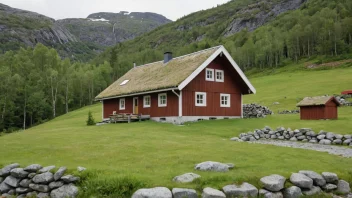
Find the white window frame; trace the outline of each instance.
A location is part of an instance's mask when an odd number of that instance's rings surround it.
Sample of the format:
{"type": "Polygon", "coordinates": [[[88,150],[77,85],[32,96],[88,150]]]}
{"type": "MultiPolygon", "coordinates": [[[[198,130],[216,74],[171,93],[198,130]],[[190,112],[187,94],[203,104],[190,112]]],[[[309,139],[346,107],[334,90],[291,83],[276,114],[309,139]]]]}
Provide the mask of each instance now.
{"type": "Polygon", "coordinates": [[[143,96],[143,108],[150,108],[151,106],[151,96],[149,95],[145,95],[147,96],[143,96]],[[146,99],[149,98],[149,104],[146,104],[146,99]]]}
{"type": "Polygon", "coordinates": [[[216,68],[215,72],[215,76],[213,77],[215,77],[215,81],[218,82],[224,82],[224,70],[217,70],[216,68]],[[221,73],[222,79],[218,79],[217,76],[218,78],[217,74],[220,73],[221,73]]]}
{"type": "Polygon", "coordinates": [[[158,107],[166,107],[167,105],[167,93],[160,93],[162,94],[158,94],[158,107]],[[165,104],[161,104],[161,99],[160,98],[161,96],[165,96],[165,104]]]}
{"type": "Polygon", "coordinates": [[[220,107],[231,107],[231,95],[229,94],[220,94],[220,107]],[[222,104],[222,97],[227,97],[227,104],[225,105],[226,104],[222,104]]]}
{"type": "Polygon", "coordinates": [[[195,92],[195,106],[198,106],[202,107],[207,106],[207,101],[206,98],[207,100],[206,96],[207,96],[206,92],[195,92]],[[203,103],[201,104],[197,103],[197,97],[198,95],[202,95],[203,97],[203,103]]]}
{"type": "Polygon", "coordinates": [[[125,98],[120,98],[119,101],[119,110],[125,110],[126,108],[126,103],[125,98]],[[122,100],[124,105],[123,104],[123,108],[122,106],[121,103],[122,105],[122,100]]]}
{"type": "Polygon", "coordinates": [[[207,81],[214,81],[214,76],[215,72],[214,74],[214,69],[206,68],[205,75],[206,82],[207,81]],[[209,79],[207,73],[208,75],[208,71],[211,71],[212,73],[212,77],[210,78],[209,79]]]}

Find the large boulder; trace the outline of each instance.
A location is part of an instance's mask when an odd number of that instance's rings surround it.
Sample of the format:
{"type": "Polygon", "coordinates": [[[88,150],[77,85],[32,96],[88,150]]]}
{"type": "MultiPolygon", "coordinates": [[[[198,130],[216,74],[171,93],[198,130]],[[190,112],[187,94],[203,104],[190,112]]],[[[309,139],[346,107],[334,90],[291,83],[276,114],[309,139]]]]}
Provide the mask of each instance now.
{"type": "Polygon", "coordinates": [[[155,187],[157,188],[141,189],[137,190],[132,196],[132,198],[172,198],[172,194],[170,190],[168,188],[164,187],[155,187]]]}
{"type": "Polygon", "coordinates": [[[333,140],[335,136],[335,134],[331,132],[328,132],[326,135],[326,139],[328,139],[333,140]]]}
{"type": "Polygon", "coordinates": [[[347,194],[351,192],[351,189],[349,183],[343,180],[339,180],[337,186],[337,192],[341,194],[347,194]]]}
{"type": "Polygon", "coordinates": [[[224,187],[223,186],[223,190],[227,197],[257,197],[258,193],[258,189],[254,186],[246,182],[239,186],[235,185],[228,185],[224,187]]]}
{"type": "Polygon", "coordinates": [[[56,166],[52,165],[53,166],[48,166],[40,169],[39,172],[39,173],[43,173],[51,171],[51,170],[56,168],[56,166]]]}
{"type": "Polygon", "coordinates": [[[48,184],[53,181],[54,181],[54,175],[50,172],[44,172],[46,173],[39,174],[35,176],[34,177],[32,180],[34,183],[46,184],[48,184]]]}
{"type": "Polygon", "coordinates": [[[325,179],[327,183],[334,183],[334,184],[338,182],[338,178],[337,174],[329,172],[323,172],[322,175],[324,179],[325,179]]]}
{"type": "Polygon", "coordinates": [[[25,178],[27,177],[29,173],[22,168],[15,168],[10,171],[11,176],[18,178],[25,178]]]}
{"type": "MultiPolygon", "coordinates": [[[[50,196],[52,198],[75,198],[78,194],[78,188],[72,184],[68,184],[70,185],[65,185],[57,189],[51,191],[50,196]]],[[[167,198],[166,196],[165,198],[167,198]]]]}
{"type": "Polygon", "coordinates": [[[325,139],[323,139],[319,141],[319,144],[326,145],[331,145],[331,140],[325,139]]]}
{"type": "Polygon", "coordinates": [[[337,185],[333,184],[327,184],[322,187],[325,191],[329,192],[334,190],[337,189],[337,185]]]}
{"type": "Polygon", "coordinates": [[[43,192],[45,193],[50,191],[49,187],[47,186],[49,185],[34,184],[29,184],[29,187],[34,190],[39,192],[43,192]]]}
{"type": "Polygon", "coordinates": [[[280,175],[275,174],[273,175],[267,176],[260,179],[260,181],[264,188],[270,191],[275,192],[279,191],[284,188],[284,183],[285,185],[286,178],[280,175]]]}
{"type": "Polygon", "coordinates": [[[0,170],[0,177],[5,177],[9,175],[10,175],[10,171],[15,168],[18,168],[20,165],[17,163],[13,163],[15,164],[11,164],[6,166],[1,169],[0,170]]]}
{"type": "Polygon", "coordinates": [[[50,197],[49,193],[44,193],[42,192],[38,194],[37,197],[38,198],[50,198],[50,197]]]}
{"type": "Polygon", "coordinates": [[[77,169],[78,172],[82,172],[86,170],[86,168],[81,166],[78,166],[77,169]]]}
{"type": "Polygon", "coordinates": [[[185,173],[185,174],[177,176],[173,178],[173,181],[181,183],[187,183],[192,182],[196,179],[201,177],[200,175],[193,173],[185,173]]]}
{"type": "Polygon", "coordinates": [[[202,194],[202,198],[226,198],[226,196],[223,192],[216,189],[211,188],[207,187],[208,188],[204,188],[202,194]]]}
{"type": "Polygon", "coordinates": [[[172,190],[173,198],[198,198],[197,192],[193,189],[177,188],[173,188],[172,190]]]}
{"type": "Polygon", "coordinates": [[[303,174],[312,179],[313,180],[313,184],[319,186],[324,186],[326,183],[325,179],[319,174],[313,171],[307,170],[302,170],[298,172],[302,174],[303,174]]]}
{"type": "Polygon", "coordinates": [[[269,192],[265,194],[264,197],[265,198],[284,198],[283,193],[281,192],[269,192]]]}
{"type": "Polygon", "coordinates": [[[54,174],[54,180],[56,181],[60,179],[65,173],[67,169],[66,167],[60,167],[58,171],[54,174]]]}
{"type": "Polygon", "coordinates": [[[4,182],[0,183],[0,195],[2,193],[6,193],[10,191],[11,190],[11,186],[10,186],[4,182]]]}
{"type": "Polygon", "coordinates": [[[297,186],[303,188],[309,189],[312,188],[313,184],[313,180],[305,175],[300,173],[293,173],[290,178],[291,183],[292,183],[297,186]]]}
{"type": "Polygon", "coordinates": [[[16,188],[16,193],[19,194],[24,194],[32,191],[32,189],[28,188],[27,188],[20,187],[16,188]]]}
{"type": "Polygon", "coordinates": [[[195,170],[207,171],[222,172],[227,172],[232,167],[227,164],[222,163],[218,162],[208,161],[207,162],[203,162],[195,166],[195,170]]]}
{"type": "Polygon", "coordinates": [[[18,187],[21,179],[13,177],[14,176],[9,176],[4,180],[4,184],[5,183],[10,186],[15,187],[15,188],[18,187]]]}
{"type": "Polygon", "coordinates": [[[312,188],[308,189],[303,189],[302,191],[304,195],[308,196],[317,195],[315,194],[320,194],[322,192],[320,187],[314,186],[312,188]]]}
{"type": "Polygon", "coordinates": [[[285,189],[283,193],[284,197],[287,198],[298,198],[302,196],[303,195],[301,189],[299,187],[295,186],[291,186],[291,187],[285,189]]]}
{"type": "Polygon", "coordinates": [[[34,164],[30,165],[24,168],[24,171],[31,172],[31,173],[35,173],[42,168],[42,166],[38,164],[34,164]]]}
{"type": "Polygon", "coordinates": [[[71,183],[79,181],[81,179],[78,177],[76,177],[72,175],[67,175],[60,178],[66,183],[71,183]]]}
{"type": "Polygon", "coordinates": [[[22,187],[27,188],[28,188],[30,183],[31,183],[33,182],[29,179],[25,179],[21,180],[21,181],[19,185],[22,187]]]}
{"type": "Polygon", "coordinates": [[[55,189],[63,186],[64,184],[64,182],[60,181],[54,181],[56,182],[52,182],[49,184],[49,188],[51,189],[55,189]]]}

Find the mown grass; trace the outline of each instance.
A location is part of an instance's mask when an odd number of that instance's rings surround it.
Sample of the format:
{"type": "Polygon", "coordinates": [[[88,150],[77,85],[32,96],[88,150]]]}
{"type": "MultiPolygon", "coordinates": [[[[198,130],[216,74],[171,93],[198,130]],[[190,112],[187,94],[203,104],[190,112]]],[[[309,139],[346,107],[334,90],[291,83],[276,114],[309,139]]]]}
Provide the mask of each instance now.
{"type": "MultiPolygon", "coordinates": [[[[289,177],[291,173],[304,169],[314,170],[318,172],[329,171],[335,172],[342,178],[352,182],[352,159],[327,154],[313,151],[264,145],[230,142],[229,138],[236,136],[240,133],[263,127],[267,125],[274,128],[281,126],[295,128],[310,127],[317,131],[322,129],[343,134],[352,134],[352,107],[345,107],[339,108],[339,120],[300,121],[298,114],[292,115],[281,115],[275,114],[262,119],[247,119],[204,121],[195,123],[188,123],[184,126],[179,126],[148,121],[139,123],[125,124],[113,124],[89,127],[85,125],[88,111],[92,111],[96,121],[101,117],[101,106],[98,104],[75,111],[23,132],[14,133],[0,137],[0,165],[17,162],[24,166],[33,163],[38,163],[45,165],[67,166],[71,172],[79,174],[74,171],[77,166],[85,166],[89,171],[78,175],[86,179],[81,183],[81,197],[95,196],[100,197],[129,197],[137,188],[146,187],[165,186],[170,188],[177,187],[195,188],[200,192],[202,188],[207,186],[219,189],[228,184],[246,181],[259,187],[258,179],[263,176],[276,173],[289,177]],[[200,172],[193,169],[195,164],[210,160],[236,164],[235,169],[225,173],[200,172]],[[202,178],[190,184],[177,184],[171,181],[173,177],[188,172],[193,172],[200,174],[202,178]]],[[[299,97],[338,93],[352,84],[352,68],[339,69],[308,72],[283,73],[251,79],[259,94],[244,97],[245,103],[256,102],[266,105],[275,111],[282,109],[293,109],[299,97]],[[277,101],[281,105],[271,105],[277,101]]]]}

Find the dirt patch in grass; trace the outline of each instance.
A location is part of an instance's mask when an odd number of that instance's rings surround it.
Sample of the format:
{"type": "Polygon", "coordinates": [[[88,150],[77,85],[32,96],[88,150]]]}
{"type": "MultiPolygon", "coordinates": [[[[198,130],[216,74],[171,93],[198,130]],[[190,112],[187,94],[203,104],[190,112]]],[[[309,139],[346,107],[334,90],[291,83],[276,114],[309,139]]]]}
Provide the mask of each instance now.
{"type": "Polygon", "coordinates": [[[343,64],[352,62],[352,59],[348,59],[346,60],[336,61],[327,63],[319,64],[314,64],[308,63],[306,64],[306,68],[311,69],[313,69],[323,67],[337,67],[343,64]]]}

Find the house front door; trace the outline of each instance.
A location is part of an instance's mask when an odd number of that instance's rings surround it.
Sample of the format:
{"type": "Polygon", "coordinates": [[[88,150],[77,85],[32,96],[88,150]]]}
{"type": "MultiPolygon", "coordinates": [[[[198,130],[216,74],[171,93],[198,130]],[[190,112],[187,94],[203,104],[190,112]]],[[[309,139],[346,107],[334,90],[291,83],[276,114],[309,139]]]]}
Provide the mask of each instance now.
{"type": "Polygon", "coordinates": [[[133,114],[138,114],[138,97],[134,97],[133,100],[133,114]]]}

